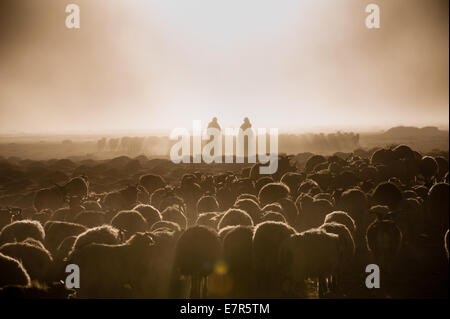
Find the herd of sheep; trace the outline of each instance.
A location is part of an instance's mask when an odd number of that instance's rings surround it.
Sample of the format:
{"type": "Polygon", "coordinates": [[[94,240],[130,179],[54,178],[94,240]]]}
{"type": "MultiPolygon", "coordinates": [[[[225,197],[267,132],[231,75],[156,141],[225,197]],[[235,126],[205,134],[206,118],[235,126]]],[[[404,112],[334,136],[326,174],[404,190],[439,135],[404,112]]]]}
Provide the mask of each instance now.
{"type": "Polygon", "coordinates": [[[280,157],[278,172],[273,175],[259,175],[259,164],[232,171],[210,174],[203,172],[186,173],[178,181],[168,183],[160,174],[141,174],[137,183],[106,192],[93,191],[92,179],[76,170],[64,184],[57,184],[35,191],[29,206],[0,208],[0,297],[45,298],[372,298],[448,298],[448,258],[449,190],[448,159],[440,156],[424,156],[404,145],[393,148],[380,149],[367,156],[352,154],[327,156],[311,155],[300,169],[287,157],[280,157]],[[69,289],[65,284],[67,276],[66,266],[76,264],[80,271],[80,288],[69,289]],[[380,288],[366,287],[366,267],[371,264],[379,265],[380,288]]]}

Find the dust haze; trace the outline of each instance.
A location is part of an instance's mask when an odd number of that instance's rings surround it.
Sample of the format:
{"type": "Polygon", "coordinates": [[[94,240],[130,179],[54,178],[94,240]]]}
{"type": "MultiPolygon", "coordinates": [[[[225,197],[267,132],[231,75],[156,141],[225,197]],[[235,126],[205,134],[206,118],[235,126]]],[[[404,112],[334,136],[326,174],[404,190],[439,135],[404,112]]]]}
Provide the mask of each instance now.
{"type": "Polygon", "coordinates": [[[139,131],[165,133],[176,127],[191,127],[193,120],[209,121],[215,115],[222,126],[237,127],[246,115],[258,127],[276,127],[285,132],[304,132],[369,131],[385,129],[399,125],[448,127],[448,1],[377,1],[381,9],[381,30],[367,30],[364,23],[366,17],[364,1],[285,1],[281,4],[270,1],[193,1],[182,3],[175,1],[76,1],[81,11],[81,29],[65,29],[65,1],[19,1],[5,0],[0,3],[0,132],[4,134],[41,134],[119,132],[127,133],[139,131]]]}

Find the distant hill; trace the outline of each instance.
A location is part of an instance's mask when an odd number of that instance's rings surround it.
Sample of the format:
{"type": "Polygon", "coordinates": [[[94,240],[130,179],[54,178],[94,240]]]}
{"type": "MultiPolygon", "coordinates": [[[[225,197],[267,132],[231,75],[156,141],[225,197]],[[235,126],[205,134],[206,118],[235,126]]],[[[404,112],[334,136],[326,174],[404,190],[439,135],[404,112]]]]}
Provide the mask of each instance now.
{"type": "Polygon", "coordinates": [[[448,131],[444,131],[440,130],[436,127],[431,126],[419,128],[417,127],[398,126],[390,129],[381,134],[386,137],[397,138],[420,137],[424,137],[441,136],[448,135],[448,131]]]}
{"type": "Polygon", "coordinates": [[[398,126],[389,129],[381,133],[369,133],[361,134],[361,146],[367,148],[400,144],[406,144],[421,152],[429,152],[433,150],[437,150],[448,151],[449,147],[449,134],[448,130],[440,130],[439,128],[431,126],[419,128],[418,127],[398,126]]]}

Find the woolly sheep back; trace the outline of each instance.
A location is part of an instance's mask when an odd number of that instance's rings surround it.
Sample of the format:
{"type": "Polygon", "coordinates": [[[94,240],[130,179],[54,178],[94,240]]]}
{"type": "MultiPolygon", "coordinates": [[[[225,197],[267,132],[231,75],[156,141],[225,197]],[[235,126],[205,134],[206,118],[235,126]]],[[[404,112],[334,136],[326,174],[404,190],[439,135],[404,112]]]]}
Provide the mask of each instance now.
{"type": "Polygon", "coordinates": [[[260,204],[264,206],[271,203],[275,202],[281,199],[286,198],[288,197],[290,193],[289,189],[285,184],[281,183],[270,183],[263,186],[259,192],[258,197],[260,204]]]}
{"type": "Polygon", "coordinates": [[[235,209],[231,208],[222,216],[218,224],[218,229],[225,228],[223,227],[230,226],[240,225],[247,226],[253,226],[253,221],[248,213],[243,210],[239,209],[235,209]]]}
{"type": "Polygon", "coordinates": [[[354,221],[346,212],[340,211],[335,211],[326,215],[324,222],[324,224],[327,223],[335,222],[339,224],[341,224],[347,227],[351,234],[355,231],[356,226],[354,221]]]}
{"type": "Polygon", "coordinates": [[[247,276],[247,272],[251,270],[252,260],[252,250],[253,228],[246,226],[236,226],[229,230],[223,238],[223,251],[224,259],[229,268],[231,272],[244,272],[247,276]]]}
{"type": "Polygon", "coordinates": [[[375,189],[372,196],[373,205],[387,205],[393,210],[397,209],[403,197],[401,192],[395,184],[391,182],[383,182],[378,184],[375,189]]]}
{"type": "Polygon", "coordinates": [[[219,205],[215,197],[210,195],[206,196],[203,196],[197,201],[196,208],[198,214],[212,212],[218,211],[219,209],[219,205]]]}
{"type": "Polygon", "coordinates": [[[79,250],[85,246],[92,243],[105,244],[113,245],[121,243],[120,242],[119,230],[111,226],[107,225],[102,226],[89,229],[82,233],[78,235],[73,245],[72,250],[69,255],[73,253],[74,251],[79,250]]]}
{"type": "Polygon", "coordinates": [[[40,241],[44,243],[45,237],[45,231],[40,222],[32,220],[19,220],[7,225],[1,230],[0,235],[0,245],[9,242],[22,241],[30,237],[40,241]]]}
{"type": "Polygon", "coordinates": [[[161,213],[163,222],[164,221],[170,221],[176,223],[180,226],[181,229],[186,229],[187,225],[187,219],[185,215],[175,206],[170,206],[172,207],[168,207],[161,213]]]}
{"type": "Polygon", "coordinates": [[[46,234],[45,245],[53,254],[57,248],[60,244],[66,237],[79,235],[87,230],[88,228],[82,225],[77,224],[73,223],[58,221],[50,221],[45,224],[44,228],[46,229],[46,234]]]}
{"type": "Polygon", "coordinates": [[[149,227],[150,227],[155,223],[161,221],[162,219],[161,213],[156,208],[151,205],[143,204],[139,204],[132,209],[136,211],[137,211],[142,214],[142,215],[146,220],[149,227]]]}
{"type": "Polygon", "coordinates": [[[176,247],[176,264],[179,268],[182,275],[194,275],[207,276],[213,271],[214,267],[220,256],[221,246],[217,233],[213,230],[204,226],[193,226],[182,233],[178,240],[176,247]]]}
{"type": "Polygon", "coordinates": [[[111,223],[112,226],[118,229],[126,231],[127,236],[129,237],[133,234],[139,232],[144,232],[148,229],[147,222],[143,216],[138,211],[132,210],[124,210],[119,212],[112,218],[111,223]]]}
{"type": "Polygon", "coordinates": [[[161,229],[168,229],[174,232],[181,232],[181,227],[177,223],[169,221],[163,221],[165,220],[157,222],[154,224],[153,224],[150,230],[151,231],[155,231],[161,229]]]}
{"type": "Polygon", "coordinates": [[[341,243],[342,253],[340,264],[342,265],[346,265],[350,264],[355,254],[355,245],[353,237],[349,229],[345,225],[335,222],[328,222],[323,224],[320,228],[324,230],[328,233],[337,234],[341,243]]]}
{"type": "Polygon", "coordinates": [[[0,268],[1,272],[0,281],[0,287],[11,285],[22,285],[26,286],[30,285],[30,278],[27,272],[19,261],[15,259],[0,253],[0,268]]]}
{"type": "Polygon", "coordinates": [[[106,223],[106,215],[104,212],[100,211],[83,211],[79,213],[78,213],[76,217],[74,219],[74,223],[75,223],[91,228],[100,226],[106,223]]]}
{"type": "Polygon", "coordinates": [[[24,267],[29,275],[31,280],[37,280],[41,282],[46,282],[48,279],[49,271],[51,268],[53,261],[52,257],[48,250],[26,243],[20,242],[15,243],[6,243],[0,247],[0,253],[21,261],[24,267]]]}
{"type": "Polygon", "coordinates": [[[280,222],[267,221],[259,224],[255,228],[252,240],[253,244],[253,254],[254,264],[256,271],[257,278],[259,278],[259,286],[262,287],[270,288],[273,283],[279,281],[279,266],[278,259],[279,249],[283,241],[291,236],[291,235],[296,233],[294,229],[284,223],[280,222]]]}

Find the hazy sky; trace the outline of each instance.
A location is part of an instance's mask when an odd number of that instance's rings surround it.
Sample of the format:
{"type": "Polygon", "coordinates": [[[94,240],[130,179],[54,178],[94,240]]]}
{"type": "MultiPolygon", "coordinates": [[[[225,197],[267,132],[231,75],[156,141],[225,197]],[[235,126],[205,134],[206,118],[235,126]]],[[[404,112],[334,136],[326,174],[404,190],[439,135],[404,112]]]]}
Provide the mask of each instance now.
{"type": "Polygon", "coordinates": [[[374,1],[381,7],[381,30],[370,30],[365,27],[365,6],[373,1],[357,0],[285,0],[281,1],[247,0],[66,0],[0,0],[0,132],[36,132],[170,129],[176,127],[192,127],[192,120],[202,120],[205,124],[216,115],[223,127],[240,125],[243,117],[248,116],[256,127],[276,127],[289,130],[342,129],[385,127],[396,125],[448,125],[449,105],[449,37],[448,0],[396,0],[374,1]],[[70,30],[65,27],[65,6],[70,3],[79,4],[81,11],[81,30],[70,30]]]}

